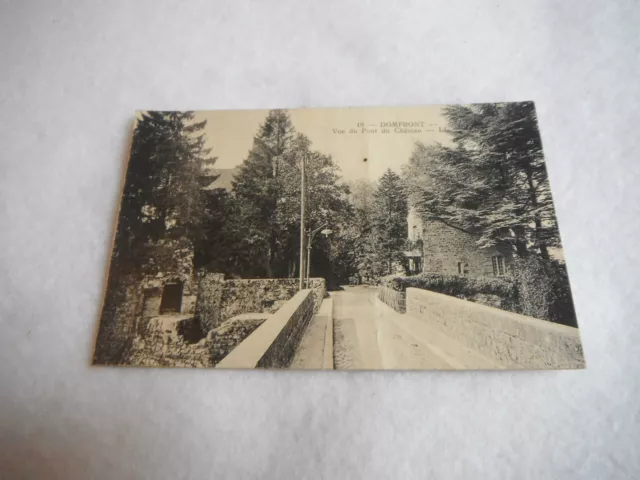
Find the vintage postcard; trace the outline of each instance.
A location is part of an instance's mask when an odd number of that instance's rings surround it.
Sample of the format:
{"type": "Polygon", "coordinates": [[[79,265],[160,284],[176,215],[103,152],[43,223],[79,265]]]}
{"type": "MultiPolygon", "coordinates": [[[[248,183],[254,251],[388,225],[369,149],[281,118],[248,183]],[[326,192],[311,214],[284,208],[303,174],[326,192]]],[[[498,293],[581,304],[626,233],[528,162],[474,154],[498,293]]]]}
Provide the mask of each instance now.
{"type": "Polygon", "coordinates": [[[534,103],[530,102],[447,106],[178,112],[148,111],[137,112],[93,364],[168,367],[331,369],[583,369],[585,364],[545,161],[534,103]]]}

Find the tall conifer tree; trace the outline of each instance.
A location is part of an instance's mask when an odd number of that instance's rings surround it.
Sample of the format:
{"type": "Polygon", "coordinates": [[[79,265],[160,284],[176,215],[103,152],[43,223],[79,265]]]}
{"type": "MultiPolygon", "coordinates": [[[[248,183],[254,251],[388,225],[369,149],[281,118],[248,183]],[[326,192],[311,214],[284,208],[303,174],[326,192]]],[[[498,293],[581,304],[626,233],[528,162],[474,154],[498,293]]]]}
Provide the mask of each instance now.
{"type": "Polygon", "coordinates": [[[404,264],[405,260],[403,253],[407,236],[407,198],[404,185],[400,176],[388,168],[380,179],[374,195],[375,201],[375,208],[373,222],[375,234],[376,256],[381,268],[385,274],[391,274],[396,263],[404,264]]]}

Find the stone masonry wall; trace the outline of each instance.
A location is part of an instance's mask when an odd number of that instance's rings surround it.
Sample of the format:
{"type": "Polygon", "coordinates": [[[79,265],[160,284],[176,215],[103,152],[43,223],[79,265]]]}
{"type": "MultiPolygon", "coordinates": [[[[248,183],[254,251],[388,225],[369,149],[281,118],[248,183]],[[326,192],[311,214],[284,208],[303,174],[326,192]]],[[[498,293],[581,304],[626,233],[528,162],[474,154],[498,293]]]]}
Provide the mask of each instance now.
{"type": "Polygon", "coordinates": [[[211,357],[213,364],[216,364],[223,359],[238,345],[243,341],[271,316],[268,314],[243,314],[226,321],[211,331],[207,336],[208,342],[210,342],[212,352],[211,357]]]}
{"type": "Polygon", "coordinates": [[[216,365],[216,368],[285,368],[289,366],[306,328],[314,313],[314,294],[309,290],[303,290],[298,292],[275,313],[268,318],[265,322],[216,365]]]}
{"type": "MultiPolygon", "coordinates": [[[[298,292],[298,279],[268,279],[224,280],[223,274],[206,274],[194,277],[186,268],[182,271],[165,271],[147,277],[139,284],[132,284],[125,294],[127,300],[117,304],[120,310],[114,312],[114,328],[108,331],[101,324],[103,349],[94,354],[94,363],[123,363],[146,366],[210,367],[261,323],[266,318],[264,314],[273,314],[298,292]],[[181,312],[160,315],[159,309],[165,282],[175,280],[183,281],[183,292],[181,312]],[[251,314],[260,321],[254,325],[246,317],[229,325],[227,321],[243,314],[251,314]]],[[[311,279],[310,303],[316,311],[325,295],[325,279],[311,279]]]]}
{"type": "Polygon", "coordinates": [[[114,263],[110,271],[109,284],[105,299],[94,356],[94,364],[127,364],[132,344],[136,335],[145,330],[150,319],[159,315],[163,290],[166,283],[180,280],[183,285],[180,314],[194,315],[197,295],[197,286],[193,272],[193,245],[185,238],[160,240],[149,246],[151,250],[150,261],[145,267],[145,273],[142,277],[118,273],[114,263]]]}
{"type": "MultiPolygon", "coordinates": [[[[223,298],[224,304],[222,318],[228,318],[245,312],[266,312],[273,313],[288,300],[298,292],[299,286],[299,279],[243,279],[239,280],[227,280],[224,284],[223,298]]],[[[310,279],[310,288],[312,292],[315,308],[318,308],[325,294],[325,280],[321,278],[310,279]]]]}
{"type": "Polygon", "coordinates": [[[468,275],[473,276],[494,276],[491,256],[501,255],[504,257],[505,266],[508,270],[511,260],[511,254],[508,250],[495,247],[484,249],[479,248],[476,244],[476,237],[469,233],[444,224],[438,221],[430,221],[425,224],[426,233],[423,239],[424,250],[423,267],[424,272],[458,275],[458,263],[461,262],[468,265],[468,275]]]}
{"type": "Polygon", "coordinates": [[[134,339],[130,361],[130,365],[156,367],[160,366],[171,367],[212,367],[210,347],[206,339],[192,344],[187,341],[184,331],[193,328],[193,317],[163,315],[149,319],[144,326],[143,331],[134,339]]]}
{"type": "Polygon", "coordinates": [[[153,266],[149,268],[153,271],[144,278],[140,285],[144,299],[142,317],[146,319],[160,315],[160,305],[165,284],[174,281],[181,281],[183,286],[181,309],[179,313],[187,315],[194,314],[195,310],[198,287],[193,271],[193,249],[189,242],[184,239],[160,242],[154,247],[155,254],[153,266]]]}
{"type": "Polygon", "coordinates": [[[135,278],[123,277],[117,282],[111,280],[106,296],[100,321],[97,340],[93,358],[93,364],[126,364],[129,349],[137,328],[142,307],[142,296],[140,287],[135,278]]]}
{"type": "Polygon", "coordinates": [[[380,300],[392,308],[396,311],[400,313],[406,313],[406,296],[405,292],[396,291],[384,285],[378,286],[378,291],[377,295],[380,300]]]}
{"type": "Polygon", "coordinates": [[[202,338],[199,324],[191,317],[172,316],[166,315],[151,319],[147,322],[144,333],[136,337],[131,350],[130,365],[154,367],[212,367],[223,358],[247,337],[267,319],[269,315],[259,314],[241,316],[230,319],[208,333],[206,337],[202,338]]]}
{"type": "MultiPolygon", "coordinates": [[[[287,301],[298,292],[298,279],[245,279],[223,280],[220,274],[204,274],[199,281],[199,298],[197,304],[196,312],[205,331],[222,323],[229,318],[246,313],[274,313],[287,301]]],[[[321,278],[310,279],[310,286],[315,307],[316,311],[325,295],[325,280],[321,278]]]]}
{"type": "Polygon", "coordinates": [[[200,322],[202,329],[207,332],[216,326],[222,323],[221,315],[222,295],[223,297],[224,274],[218,273],[202,274],[198,279],[198,295],[196,305],[196,314],[200,322]]]}
{"type": "Polygon", "coordinates": [[[422,240],[423,244],[423,272],[458,275],[458,263],[468,264],[468,276],[494,276],[491,256],[503,255],[506,269],[511,265],[512,255],[508,249],[495,247],[484,249],[479,248],[476,243],[477,237],[472,234],[448,225],[436,220],[424,222],[414,208],[410,208],[407,219],[408,225],[409,239],[413,241],[422,240]]]}
{"type": "MultiPolygon", "coordinates": [[[[313,293],[305,295],[303,290],[299,297],[300,301],[296,306],[293,298],[291,302],[295,307],[291,313],[286,324],[266,351],[258,363],[257,367],[268,368],[288,368],[293,358],[297,348],[308,325],[313,316],[315,308],[313,293]]],[[[288,313],[287,309],[283,309],[283,314],[288,313]]]]}
{"type": "Polygon", "coordinates": [[[585,363],[578,329],[541,320],[429,291],[412,288],[408,288],[406,297],[407,313],[422,320],[453,339],[483,355],[496,361],[508,368],[584,368],[585,363]]]}

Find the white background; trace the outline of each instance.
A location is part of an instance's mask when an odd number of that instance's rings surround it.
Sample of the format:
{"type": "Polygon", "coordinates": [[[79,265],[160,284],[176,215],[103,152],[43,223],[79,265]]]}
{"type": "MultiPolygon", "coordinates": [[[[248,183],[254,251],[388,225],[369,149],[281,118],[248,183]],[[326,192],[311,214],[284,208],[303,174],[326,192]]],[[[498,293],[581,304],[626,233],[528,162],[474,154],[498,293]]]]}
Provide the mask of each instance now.
{"type": "Polygon", "coordinates": [[[278,478],[562,478],[640,478],[640,378],[639,185],[640,18],[637,2],[625,1],[318,1],[25,1],[0,1],[0,468],[5,478],[85,479],[278,478]],[[90,364],[133,110],[138,109],[200,109],[433,104],[535,99],[587,358],[587,371],[490,372],[332,373],[91,368],[90,364]]]}

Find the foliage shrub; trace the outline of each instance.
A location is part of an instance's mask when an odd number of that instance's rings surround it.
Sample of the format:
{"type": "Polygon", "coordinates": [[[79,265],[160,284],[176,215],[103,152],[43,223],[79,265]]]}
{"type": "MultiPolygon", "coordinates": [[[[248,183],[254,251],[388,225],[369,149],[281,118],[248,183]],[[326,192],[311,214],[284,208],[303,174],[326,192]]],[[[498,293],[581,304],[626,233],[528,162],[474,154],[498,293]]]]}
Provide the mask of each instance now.
{"type": "Polygon", "coordinates": [[[563,324],[574,327],[578,327],[577,318],[573,301],[566,265],[556,261],[552,261],[549,265],[550,278],[552,279],[552,291],[550,301],[549,319],[554,322],[563,324]]]}
{"type": "Polygon", "coordinates": [[[502,309],[565,325],[578,327],[565,266],[554,260],[544,262],[536,257],[531,257],[526,259],[515,259],[512,268],[512,276],[502,277],[470,277],[432,273],[425,273],[412,276],[401,276],[391,275],[380,278],[379,284],[403,293],[408,288],[424,289],[472,301],[479,301],[484,296],[493,296],[499,299],[497,306],[502,309]]]}
{"type": "Polygon", "coordinates": [[[404,292],[408,288],[416,288],[429,290],[467,300],[475,301],[475,297],[479,295],[489,295],[499,297],[501,308],[513,311],[515,300],[517,296],[513,280],[507,277],[498,278],[490,277],[469,277],[454,275],[445,275],[433,273],[424,273],[412,276],[388,276],[380,279],[380,284],[397,291],[404,292]]]}
{"type": "Polygon", "coordinates": [[[532,256],[525,259],[518,258],[514,259],[513,268],[513,277],[516,283],[517,291],[516,304],[520,313],[542,319],[570,326],[577,327],[577,321],[570,288],[566,266],[555,260],[545,261],[532,256]]]}
{"type": "Polygon", "coordinates": [[[512,267],[512,274],[517,286],[517,302],[519,313],[541,319],[549,319],[549,314],[550,300],[552,293],[552,283],[548,275],[544,264],[536,258],[530,257],[525,259],[515,258],[512,267]]]}

